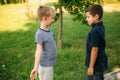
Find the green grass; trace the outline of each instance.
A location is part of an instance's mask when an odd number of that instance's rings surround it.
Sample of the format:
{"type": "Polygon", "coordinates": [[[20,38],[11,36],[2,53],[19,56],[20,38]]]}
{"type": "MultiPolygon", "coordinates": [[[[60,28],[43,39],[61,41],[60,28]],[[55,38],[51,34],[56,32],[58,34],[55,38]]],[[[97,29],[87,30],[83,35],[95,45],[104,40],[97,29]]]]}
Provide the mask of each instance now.
{"type": "MultiPolygon", "coordinates": [[[[33,67],[34,61],[34,54],[35,50],[34,37],[36,31],[39,27],[39,23],[37,20],[31,21],[29,21],[23,12],[21,13],[22,9],[23,11],[25,7],[26,6],[22,4],[19,4],[15,5],[8,5],[0,6],[0,80],[29,80],[29,75],[33,67]]],[[[87,33],[88,33],[90,29],[91,28],[83,24],[82,26],[80,22],[74,22],[69,14],[65,13],[64,15],[63,22],[63,40],[62,38],[63,44],[63,48],[61,49],[57,49],[57,63],[54,70],[54,80],[85,80],[86,73],[86,69],[84,64],[85,60],[85,48],[87,33]]],[[[111,71],[116,67],[120,67],[120,62],[119,64],[120,56],[120,34],[119,30],[120,26],[119,20],[120,22],[120,12],[114,12],[108,13],[106,12],[103,18],[104,23],[106,28],[106,41],[107,45],[106,50],[109,60],[109,67],[107,71],[105,72],[109,72],[111,71]]],[[[51,27],[54,33],[56,42],[57,42],[58,28],[58,22],[55,22],[51,27]]]]}

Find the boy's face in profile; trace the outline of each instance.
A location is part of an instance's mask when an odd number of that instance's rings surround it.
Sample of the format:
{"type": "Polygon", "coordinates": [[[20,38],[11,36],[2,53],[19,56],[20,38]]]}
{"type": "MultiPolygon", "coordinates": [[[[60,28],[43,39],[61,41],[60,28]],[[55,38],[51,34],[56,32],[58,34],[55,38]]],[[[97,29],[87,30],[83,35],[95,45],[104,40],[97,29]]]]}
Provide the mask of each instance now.
{"type": "Polygon", "coordinates": [[[86,12],[86,19],[89,25],[92,25],[98,22],[98,18],[99,18],[97,14],[94,16],[89,13],[91,12],[86,12]]]}
{"type": "Polygon", "coordinates": [[[50,13],[52,14],[48,17],[47,17],[46,21],[48,27],[49,26],[54,22],[54,18],[55,14],[54,13],[50,13]]]}

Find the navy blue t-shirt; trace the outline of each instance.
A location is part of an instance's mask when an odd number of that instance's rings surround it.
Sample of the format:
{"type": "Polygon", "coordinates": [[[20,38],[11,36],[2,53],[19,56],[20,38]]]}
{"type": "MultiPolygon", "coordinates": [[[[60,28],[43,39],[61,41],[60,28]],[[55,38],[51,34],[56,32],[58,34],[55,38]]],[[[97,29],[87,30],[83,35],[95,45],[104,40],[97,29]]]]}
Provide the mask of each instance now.
{"type": "Polygon", "coordinates": [[[91,54],[92,47],[98,47],[98,53],[96,61],[94,66],[94,70],[96,71],[100,71],[100,72],[105,70],[107,67],[107,56],[105,52],[105,45],[106,47],[105,38],[105,29],[102,21],[98,23],[97,23],[93,25],[92,24],[92,29],[91,30],[88,34],[88,36],[86,44],[86,62],[85,63],[87,67],[89,67],[91,54]]]}

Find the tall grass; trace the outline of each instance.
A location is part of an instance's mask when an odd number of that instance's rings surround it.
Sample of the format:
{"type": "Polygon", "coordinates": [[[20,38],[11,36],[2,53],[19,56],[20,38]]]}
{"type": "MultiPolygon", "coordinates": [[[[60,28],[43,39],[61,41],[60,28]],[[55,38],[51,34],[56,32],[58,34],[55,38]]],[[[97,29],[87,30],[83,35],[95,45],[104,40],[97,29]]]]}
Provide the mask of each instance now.
{"type": "MultiPolygon", "coordinates": [[[[21,12],[26,7],[23,5],[20,4],[16,5],[10,5],[0,6],[0,80],[29,80],[29,75],[33,67],[34,59],[34,54],[36,45],[34,43],[34,36],[36,31],[39,27],[39,22],[38,20],[30,21],[26,18],[25,13],[21,12]]],[[[82,26],[80,22],[75,22],[72,20],[72,16],[67,13],[64,13],[63,20],[63,36],[62,40],[63,44],[63,48],[57,50],[57,63],[54,70],[54,80],[85,80],[86,74],[86,68],[84,64],[85,60],[85,56],[86,54],[85,49],[87,33],[88,33],[90,29],[91,28],[83,24],[82,26]]],[[[103,20],[105,25],[106,31],[106,42],[107,44],[106,51],[109,58],[109,67],[107,71],[106,72],[112,71],[114,67],[120,67],[120,62],[119,64],[120,56],[120,38],[119,34],[120,22],[119,24],[120,18],[120,12],[113,12],[109,13],[105,13],[103,20]]],[[[51,27],[54,33],[56,42],[57,42],[58,28],[58,22],[55,22],[51,27]]]]}

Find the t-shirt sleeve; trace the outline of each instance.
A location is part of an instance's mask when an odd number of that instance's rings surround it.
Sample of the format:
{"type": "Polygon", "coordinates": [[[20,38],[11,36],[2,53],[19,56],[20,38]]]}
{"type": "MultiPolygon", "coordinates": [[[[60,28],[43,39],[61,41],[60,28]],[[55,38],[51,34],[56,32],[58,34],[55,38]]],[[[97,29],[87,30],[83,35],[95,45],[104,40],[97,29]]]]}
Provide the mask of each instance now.
{"type": "Polygon", "coordinates": [[[37,43],[42,44],[43,42],[42,34],[40,33],[36,33],[35,37],[35,41],[36,45],[37,43]]]}
{"type": "Polygon", "coordinates": [[[91,34],[91,43],[92,47],[99,47],[100,41],[100,36],[97,31],[93,31],[91,34]]]}

